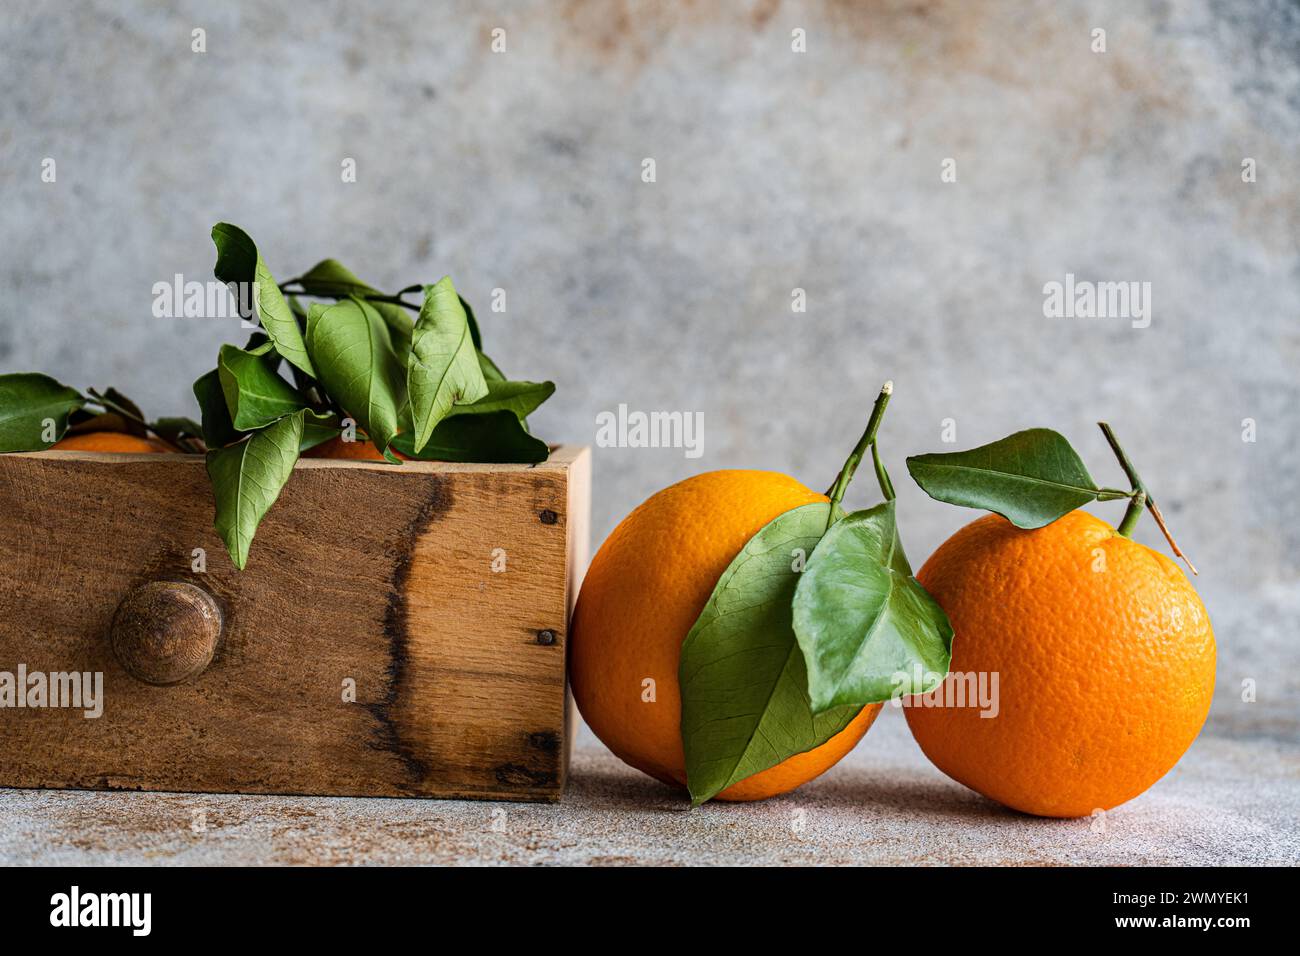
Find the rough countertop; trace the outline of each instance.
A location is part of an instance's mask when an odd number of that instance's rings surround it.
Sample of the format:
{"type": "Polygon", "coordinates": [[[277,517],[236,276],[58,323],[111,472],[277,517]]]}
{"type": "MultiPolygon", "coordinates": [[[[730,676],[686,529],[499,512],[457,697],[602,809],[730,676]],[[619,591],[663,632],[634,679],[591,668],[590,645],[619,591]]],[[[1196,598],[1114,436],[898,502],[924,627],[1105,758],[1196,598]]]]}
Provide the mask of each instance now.
{"type": "Polygon", "coordinates": [[[1099,820],[1050,821],[1009,812],[950,781],[929,764],[910,738],[903,715],[886,710],[860,746],[830,772],[788,796],[756,804],[713,804],[690,812],[674,792],[618,762],[585,729],[578,740],[566,799],[559,805],[449,801],[7,790],[0,801],[0,863],[9,864],[748,864],[1299,864],[1300,859],[1300,754],[1295,734],[1237,736],[1229,722],[1203,734],[1182,762],[1150,791],[1099,820]]]}

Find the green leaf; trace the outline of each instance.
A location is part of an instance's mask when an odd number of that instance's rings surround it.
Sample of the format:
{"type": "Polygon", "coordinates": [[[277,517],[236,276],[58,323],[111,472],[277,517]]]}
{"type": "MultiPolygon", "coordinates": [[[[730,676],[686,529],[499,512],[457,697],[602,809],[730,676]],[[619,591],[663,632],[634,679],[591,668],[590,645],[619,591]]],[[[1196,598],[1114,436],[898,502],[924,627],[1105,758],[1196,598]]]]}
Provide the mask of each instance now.
{"type": "MultiPolygon", "coordinates": [[[[335,259],[326,259],[318,263],[296,281],[300,284],[305,295],[327,298],[363,298],[384,293],[362,280],[335,259]]],[[[370,305],[376,309],[389,327],[398,356],[405,356],[409,348],[414,321],[403,307],[392,303],[371,301],[370,305]]]]}
{"type": "Polygon", "coordinates": [[[85,398],[75,390],[41,373],[15,373],[0,376],[0,452],[8,452],[42,450],[62,438],[67,429],[69,416],[84,406],[85,398]],[[45,441],[47,419],[53,423],[52,439],[45,441]]]}
{"type": "Polygon", "coordinates": [[[228,344],[222,346],[219,353],[218,370],[221,386],[234,428],[240,431],[251,431],[265,426],[301,408],[307,407],[308,403],[297,390],[272,370],[262,356],[228,344]]]}
{"type": "Polygon", "coordinates": [[[364,297],[369,294],[380,294],[378,290],[366,283],[335,259],[325,259],[315,265],[295,281],[302,287],[302,294],[315,297],[334,298],[364,297]]]}
{"type": "MultiPolygon", "coordinates": [[[[471,336],[473,344],[475,349],[481,352],[482,348],[482,339],[480,329],[472,307],[463,297],[458,295],[458,299],[463,310],[466,316],[466,320],[471,336]]],[[[495,368],[490,359],[486,359],[486,355],[481,357],[495,368]]]]}
{"type": "Polygon", "coordinates": [[[191,419],[186,417],[162,417],[153,422],[148,426],[153,432],[165,440],[173,444],[188,448],[194,447],[184,444],[192,439],[201,439],[203,434],[202,426],[191,419]]]}
{"type": "Polygon", "coordinates": [[[507,380],[505,375],[493,361],[493,360],[484,353],[480,351],[478,353],[478,361],[483,375],[486,382],[503,382],[507,380]]]}
{"type": "Polygon", "coordinates": [[[307,344],[317,370],[317,377],[330,397],[353,417],[382,452],[387,449],[398,429],[398,413],[405,403],[404,370],[387,325],[371,305],[359,299],[347,299],[330,306],[312,305],[308,313],[307,344]]]}
{"type": "Polygon", "coordinates": [[[794,630],[806,663],[812,710],[818,713],[837,706],[864,705],[932,689],[938,681],[925,682],[925,675],[946,675],[949,666],[953,631],[945,613],[914,578],[897,532],[895,504],[892,500],[864,511],[853,512],[831,526],[811,555],[799,579],[792,605],[794,630]]]}
{"type": "MultiPolygon", "coordinates": [[[[297,295],[289,295],[286,300],[293,315],[297,321],[301,332],[305,336],[307,313],[297,295]]],[[[249,351],[255,351],[254,345],[261,334],[255,332],[245,349],[249,351]]]]}
{"type": "Polygon", "coordinates": [[[109,411],[117,414],[126,433],[142,438],[147,437],[148,432],[143,413],[137,404],[116,388],[110,387],[101,393],[95,389],[88,389],[88,394],[109,411]]]}
{"type": "Polygon", "coordinates": [[[1040,528],[1083,505],[1102,498],[1125,497],[1123,493],[1102,492],[1095,483],[1077,453],[1063,436],[1049,429],[1030,429],[969,451],[920,455],[907,458],[907,467],[914,480],[934,499],[962,506],[987,510],[1002,515],[1022,529],[1040,528]]]}
{"type": "Polygon", "coordinates": [[[415,453],[412,432],[407,430],[398,434],[391,447],[405,456],[418,460],[501,463],[540,463],[549,457],[549,446],[527,432],[519,418],[512,411],[497,411],[483,414],[453,416],[445,419],[436,426],[427,442],[419,453],[415,453]]]}
{"type": "MultiPolygon", "coordinates": [[[[318,263],[295,281],[301,286],[304,295],[326,298],[369,297],[383,294],[380,290],[364,281],[337,260],[327,259],[318,263]]],[[[406,308],[393,303],[369,301],[389,326],[398,355],[404,356],[409,352],[414,322],[406,308]]],[[[463,308],[475,349],[481,349],[481,335],[472,309],[463,297],[458,297],[463,308]]],[[[505,376],[486,355],[479,355],[484,377],[488,380],[505,381],[505,376]]]]}
{"type": "Polygon", "coordinates": [[[394,348],[400,359],[405,361],[410,351],[414,325],[414,321],[406,309],[395,304],[382,302],[368,302],[378,313],[388,327],[394,348]]]}
{"type": "Polygon", "coordinates": [[[336,417],[329,415],[320,415],[309,410],[304,425],[303,435],[300,441],[299,453],[307,451],[340,435],[342,430],[336,417]]]}
{"type": "Polygon", "coordinates": [[[304,426],[299,448],[300,453],[305,452],[334,438],[339,436],[342,432],[341,422],[339,416],[331,412],[319,412],[310,408],[305,410],[304,426]]]}
{"type": "Polygon", "coordinates": [[[434,429],[449,413],[454,405],[469,405],[485,397],[488,391],[468,325],[466,314],[449,277],[444,277],[437,284],[425,287],[425,300],[414,327],[407,373],[407,391],[411,407],[414,436],[414,448],[418,453],[429,439],[434,429]]]}
{"type": "Polygon", "coordinates": [[[794,568],[798,553],[811,554],[826,528],[830,504],[816,502],[783,513],[759,531],[728,566],[682,646],[679,674],[682,702],[682,733],[689,792],[696,806],[735,783],[826,742],[850,723],[861,708],[848,706],[816,715],[811,711],[805,662],[792,626],[791,604],[800,575],[794,568]]]}
{"type": "Polygon", "coordinates": [[[479,365],[485,380],[490,383],[495,381],[500,382],[506,381],[507,377],[490,357],[483,352],[481,331],[474,312],[471,306],[462,296],[457,296],[465,313],[468,325],[474,346],[478,353],[479,365]]]}
{"type": "Polygon", "coordinates": [[[257,527],[278,496],[291,475],[299,453],[307,410],[300,410],[256,432],[237,444],[208,452],[206,461],[216,503],[215,527],[225,544],[235,566],[241,570],[245,567],[251,543],[257,527]]]}
{"type": "Polygon", "coordinates": [[[193,386],[193,391],[200,408],[202,436],[208,449],[213,450],[232,443],[242,435],[233,425],[221,382],[219,369],[213,369],[196,380],[193,386]]]}
{"type": "Polygon", "coordinates": [[[555,385],[551,382],[535,383],[531,382],[487,381],[487,395],[472,404],[454,406],[448,416],[483,414],[503,410],[511,411],[522,421],[554,393],[555,385]]]}
{"type": "Polygon", "coordinates": [[[261,326],[273,342],[278,353],[310,376],[316,375],[297,321],[265,262],[250,237],[239,227],[226,223],[219,223],[211,229],[218,256],[214,271],[218,280],[225,283],[257,283],[255,300],[261,326]]]}
{"type": "MultiPolygon", "coordinates": [[[[314,405],[324,401],[314,377],[304,372],[295,365],[289,365],[289,370],[294,386],[302,396],[309,396],[314,405]]],[[[267,363],[269,369],[274,373],[279,374],[280,356],[273,351],[275,345],[268,341],[258,345],[256,335],[244,349],[255,355],[263,355],[267,349],[272,349],[270,359],[267,363]]],[[[304,335],[306,334],[307,312],[296,297],[289,297],[290,307],[304,335]]]]}
{"type": "Polygon", "coordinates": [[[150,424],[150,429],[160,436],[170,440],[174,440],[186,438],[201,438],[203,433],[201,425],[189,417],[161,417],[150,424]]]}
{"type": "Polygon", "coordinates": [[[119,407],[130,413],[134,418],[143,420],[144,416],[139,406],[132,400],[119,390],[113,387],[110,387],[102,392],[103,397],[109,400],[119,407]]]}
{"type": "Polygon", "coordinates": [[[267,366],[273,371],[277,371],[281,357],[274,351],[275,347],[269,337],[262,333],[256,331],[250,337],[244,348],[246,352],[252,355],[262,357],[269,357],[266,362],[267,366]]]}

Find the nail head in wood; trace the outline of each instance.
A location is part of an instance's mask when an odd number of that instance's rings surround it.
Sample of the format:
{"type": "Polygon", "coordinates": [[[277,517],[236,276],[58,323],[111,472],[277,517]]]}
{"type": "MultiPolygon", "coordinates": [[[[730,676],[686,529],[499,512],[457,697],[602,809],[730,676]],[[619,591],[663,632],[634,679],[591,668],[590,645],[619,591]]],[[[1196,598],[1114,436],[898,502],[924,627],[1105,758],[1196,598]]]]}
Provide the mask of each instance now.
{"type": "Polygon", "coordinates": [[[111,626],[111,643],[117,659],[128,672],[141,681],[156,685],[176,684],[197,676],[211,663],[222,632],[223,617],[217,601],[203,589],[188,583],[172,581],[157,581],[144,584],[129,592],[117,608],[111,626]]]}
{"type": "Polygon", "coordinates": [[[539,517],[542,523],[549,525],[557,524],[558,516],[554,510],[547,509],[540,512],[539,517]]]}
{"type": "Polygon", "coordinates": [[[545,645],[554,645],[556,641],[556,634],[554,630],[548,629],[544,629],[537,632],[536,639],[538,644],[545,645]]]}

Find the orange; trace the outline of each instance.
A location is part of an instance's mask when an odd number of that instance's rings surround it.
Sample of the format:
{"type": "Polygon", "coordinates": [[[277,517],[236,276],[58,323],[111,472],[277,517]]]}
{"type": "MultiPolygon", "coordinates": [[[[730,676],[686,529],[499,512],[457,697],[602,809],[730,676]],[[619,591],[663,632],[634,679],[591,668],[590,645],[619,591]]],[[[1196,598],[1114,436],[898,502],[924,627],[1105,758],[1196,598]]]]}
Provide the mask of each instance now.
{"type": "Polygon", "coordinates": [[[100,431],[80,433],[69,435],[51,446],[51,450],[132,453],[156,453],[175,452],[175,449],[157,440],[137,437],[123,432],[100,431]]]}
{"type": "Polygon", "coordinates": [[[955,631],[948,687],[955,690],[956,675],[998,673],[997,716],[981,717],[979,706],[920,707],[915,697],[905,709],[912,733],[930,760],[948,776],[1009,807],[1045,817],[1077,817],[1112,808],[1142,793],[1170,770],[1196,738],[1208,713],[1215,681],[1216,647],[1208,614],[1188,579],[1168,557],[1117,533],[1107,522],[1077,510],[1043,528],[1026,532],[997,515],[984,516],[954,534],[926,561],[917,578],[949,616],[955,631]]]}
{"type": "MultiPolygon", "coordinates": [[[[680,728],[679,658],[681,646],[724,570],[754,534],[777,516],[798,506],[828,500],[790,477],[773,472],[732,470],[703,473],[657,492],[622,521],[600,548],[586,575],[570,629],[570,683],[582,715],[595,734],[624,762],[670,785],[685,785],[686,779],[680,728]],[[643,680],[655,681],[655,701],[643,701],[643,680]]],[[[866,707],[845,729],[821,746],[738,782],[718,795],[724,800],[755,800],[787,792],[821,774],[843,757],[867,732],[880,706],[866,707]]]]}
{"type": "MultiPolygon", "coordinates": [[[[331,439],[303,453],[303,457],[358,460],[373,461],[387,461],[372,441],[362,438],[350,442],[343,440],[341,436],[331,439]]],[[[404,455],[394,449],[394,453],[398,458],[407,459],[404,455]]]]}
{"type": "Polygon", "coordinates": [[[382,461],[383,457],[374,444],[366,438],[348,442],[339,437],[335,437],[314,447],[303,453],[303,457],[360,460],[382,461]]]}

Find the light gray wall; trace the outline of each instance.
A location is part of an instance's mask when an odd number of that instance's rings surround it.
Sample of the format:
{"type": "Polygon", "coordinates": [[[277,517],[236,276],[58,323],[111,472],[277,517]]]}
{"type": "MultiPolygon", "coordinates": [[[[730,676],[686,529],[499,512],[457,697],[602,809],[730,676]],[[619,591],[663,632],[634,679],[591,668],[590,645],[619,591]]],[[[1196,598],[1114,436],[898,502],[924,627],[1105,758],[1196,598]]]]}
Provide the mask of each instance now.
{"type": "Polygon", "coordinates": [[[243,338],[229,323],[151,318],[151,285],[176,273],[207,279],[214,259],[207,229],[222,218],[245,226],[283,278],[330,254],[388,288],[451,274],[483,316],[489,350],[511,374],[559,383],[533,430],[548,439],[592,443],[597,412],[618,406],[704,412],[705,455],[688,461],[679,450],[596,450],[595,541],[650,492],[701,469],[770,467],[825,487],[859,433],[878,384],[891,377],[898,388],[882,434],[915,563],[972,514],[928,501],[905,477],[904,454],[940,449],[940,421],[955,418],[959,448],[1037,424],[1066,432],[1104,482],[1123,481],[1093,422],[1112,421],[1196,563],[1221,646],[1219,732],[1293,736],[1299,678],[1300,506],[1296,488],[1300,291],[1300,6],[1293,2],[873,2],[633,4],[574,0],[562,3],[78,3],[6,4],[0,14],[0,241],[0,371],[40,369],[78,386],[116,384],[159,414],[190,411],[189,383],[213,364],[218,343],[243,338]],[[1042,286],[1064,276],[1153,283],[1153,321],[1044,319],[1042,286]],[[492,316],[486,302],[493,287],[507,289],[508,313],[492,316]],[[1259,705],[1238,702],[1242,679],[1259,680],[1259,705]],[[208,52],[190,52],[192,28],[206,28],[208,52]],[[356,158],[359,182],[340,182],[343,158],[356,158]],[[791,313],[792,288],[807,289],[808,312],[791,313]],[[507,52],[488,51],[495,26],[506,28],[507,52]],[[957,183],[939,181],[943,158],[957,160],[957,183]],[[57,160],[57,183],[40,181],[42,158],[57,160]],[[641,182],[642,158],[656,159],[658,182],[641,182]],[[790,51],[792,29],[807,30],[807,53],[790,51]],[[1242,158],[1257,161],[1258,182],[1242,183],[1242,158]],[[1095,27],[1107,30],[1107,53],[1089,50],[1095,27]],[[1246,417],[1258,421],[1257,443],[1240,438],[1246,417]]]}

